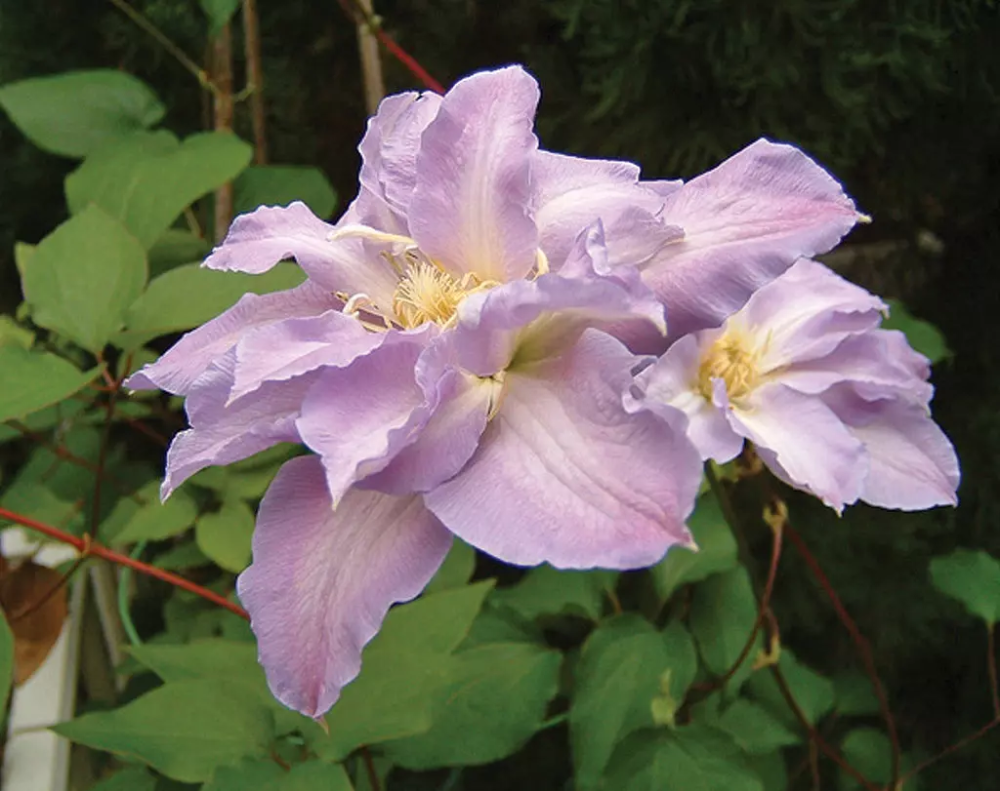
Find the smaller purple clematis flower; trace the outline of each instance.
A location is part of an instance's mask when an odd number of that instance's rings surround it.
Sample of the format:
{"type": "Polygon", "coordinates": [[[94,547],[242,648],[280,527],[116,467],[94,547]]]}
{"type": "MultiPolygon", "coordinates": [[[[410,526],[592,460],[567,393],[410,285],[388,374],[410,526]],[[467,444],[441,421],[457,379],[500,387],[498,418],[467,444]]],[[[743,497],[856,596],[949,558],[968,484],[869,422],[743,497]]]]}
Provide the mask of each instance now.
{"type": "Polygon", "coordinates": [[[953,446],[928,413],[932,393],[928,360],[911,349],[901,332],[878,329],[886,306],[882,301],[815,262],[803,259],[773,282],[757,291],[745,306],[718,329],[697,332],[681,338],[656,362],[635,379],[644,400],[668,404],[688,414],[690,436],[703,458],[723,462],[733,459],[749,439],[766,465],[781,479],[818,497],[838,511],[858,500],[882,507],[910,510],[955,503],[960,470],[953,446]]]}

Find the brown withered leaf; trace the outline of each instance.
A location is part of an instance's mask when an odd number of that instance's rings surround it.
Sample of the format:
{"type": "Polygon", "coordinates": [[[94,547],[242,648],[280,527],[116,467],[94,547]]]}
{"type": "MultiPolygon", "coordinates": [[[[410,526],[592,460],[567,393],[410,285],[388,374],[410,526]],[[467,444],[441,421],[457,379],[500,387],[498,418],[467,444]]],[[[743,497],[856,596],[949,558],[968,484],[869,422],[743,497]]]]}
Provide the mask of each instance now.
{"type": "Polygon", "coordinates": [[[14,684],[20,685],[33,675],[45,660],[58,638],[68,613],[67,587],[63,585],[39,606],[35,606],[60,583],[62,575],[54,569],[26,560],[17,564],[0,563],[0,603],[15,638],[14,684]]]}

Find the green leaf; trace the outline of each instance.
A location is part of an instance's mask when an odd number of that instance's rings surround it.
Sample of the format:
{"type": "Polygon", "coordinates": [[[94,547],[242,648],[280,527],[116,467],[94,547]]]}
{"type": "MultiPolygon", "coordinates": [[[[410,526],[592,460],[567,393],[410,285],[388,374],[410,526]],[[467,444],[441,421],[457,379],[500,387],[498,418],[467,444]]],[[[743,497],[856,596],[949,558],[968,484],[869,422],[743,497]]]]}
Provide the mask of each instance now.
{"type": "Polygon", "coordinates": [[[2,346],[0,350],[0,369],[3,373],[3,384],[0,388],[0,421],[17,419],[22,420],[30,414],[63,400],[84,388],[97,374],[96,369],[84,372],[79,371],[73,364],[53,354],[42,352],[31,352],[16,346],[2,346]]]}
{"type": "Polygon", "coordinates": [[[720,716],[716,724],[721,729],[730,734],[745,752],[754,755],[766,754],[780,748],[797,744],[801,741],[798,735],[763,707],[744,698],[738,698],[720,716]]]}
{"type": "Polygon", "coordinates": [[[165,109],[153,91],[142,81],[124,72],[108,69],[87,71],[72,71],[50,76],[27,79],[0,87],[0,104],[17,127],[36,145],[49,152],[71,157],[83,157],[95,149],[128,133],[155,125],[164,115],[165,109]]]}
{"type": "Polygon", "coordinates": [[[891,779],[892,767],[892,753],[891,744],[887,736],[875,728],[863,727],[851,731],[845,738],[842,746],[844,758],[871,781],[877,783],[886,783],[891,779]]]}
{"type": "Polygon", "coordinates": [[[208,779],[217,767],[235,763],[244,758],[264,756],[275,733],[271,713],[255,698],[246,694],[242,687],[216,679],[179,682],[164,685],[117,709],[84,715],[74,720],[53,726],[53,730],[72,741],[91,747],[139,759],[169,777],[184,782],[200,782],[208,779]]]}
{"type": "Polygon", "coordinates": [[[19,325],[11,316],[5,315],[0,315],[0,348],[7,346],[15,346],[28,351],[34,343],[35,337],[35,333],[19,325]]]}
{"type": "Polygon", "coordinates": [[[352,791],[352,787],[348,776],[343,766],[314,761],[293,766],[291,771],[287,773],[278,787],[278,791],[344,791],[352,791]]]}
{"type": "Polygon", "coordinates": [[[183,490],[174,492],[166,502],[161,504],[158,493],[158,484],[154,482],[139,490],[138,494],[144,501],[144,505],[138,506],[119,533],[104,538],[117,546],[139,541],[162,540],[182,533],[193,525],[198,515],[197,503],[183,490]]]}
{"type": "Polygon", "coordinates": [[[286,262],[261,275],[214,271],[192,264],[176,267],[151,281],[146,291],[131,304],[125,316],[126,330],[113,338],[116,345],[126,349],[137,348],[153,338],[196,327],[215,317],[233,305],[246,293],[262,294],[295,287],[304,280],[304,273],[298,266],[286,262]]]}
{"type": "Polygon", "coordinates": [[[240,4],[240,0],[199,0],[199,4],[209,20],[209,37],[217,36],[225,25],[229,22],[240,4]]]}
{"type": "MultiPolygon", "coordinates": [[[[717,574],[702,582],[695,590],[690,613],[689,626],[698,644],[705,666],[716,675],[723,675],[735,664],[752,632],[757,613],[757,606],[748,574],[742,566],[722,574],[717,574]]],[[[727,684],[727,689],[738,690],[752,671],[752,663],[763,642],[759,634],[746,658],[727,684]]]]}
{"type": "Polygon", "coordinates": [[[0,722],[6,722],[6,711],[13,682],[14,660],[14,637],[3,612],[0,610],[0,697],[0,722]]]}
{"type": "Polygon", "coordinates": [[[201,237],[189,231],[171,228],[163,233],[148,251],[148,258],[150,277],[154,278],[180,265],[201,262],[211,250],[211,244],[201,237]]]}
{"type": "Polygon", "coordinates": [[[459,765],[476,765],[499,760],[517,751],[538,729],[545,718],[548,702],[558,691],[561,654],[527,643],[497,643],[479,646],[453,656],[445,663],[449,682],[442,686],[435,700],[432,714],[433,724],[428,732],[385,744],[383,748],[389,758],[403,767],[416,770],[459,765]],[[483,727],[484,717],[488,717],[488,727],[483,727]]]}
{"type": "Polygon", "coordinates": [[[740,751],[727,735],[708,727],[693,725],[675,731],[646,729],[632,734],[619,745],[608,768],[604,787],[616,791],[755,791],[764,791],[761,781],[749,767],[740,751]]]}
{"type": "Polygon", "coordinates": [[[70,211],[76,215],[92,201],[123,223],[147,250],[151,247],[193,201],[235,178],[250,161],[252,148],[231,133],[209,132],[192,135],[181,142],[167,131],[149,133],[138,133],[96,151],[66,178],[66,195],[70,211]]]}
{"type": "Polygon", "coordinates": [[[201,787],[201,791],[279,791],[287,772],[273,760],[256,760],[254,761],[245,761],[235,766],[223,766],[216,769],[210,780],[201,787]]]}
{"type": "Polygon", "coordinates": [[[380,632],[364,650],[361,672],[357,679],[345,687],[339,700],[326,716],[329,734],[311,740],[310,746],[323,760],[340,761],[360,745],[370,745],[421,733],[430,729],[432,705],[442,685],[449,683],[443,661],[465,638],[493,583],[489,581],[431,594],[390,610],[380,632]]]}
{"type": "Polygon", "coordinates": [[[223,503],[219,511],[202,515],[195,524],[196,541],[204,554],[225,570],[238,573],[244,570],[251,561],[251,540],[254,528],[254,514],[246,504],[238,500],[231,500],[223,503]]]}
{"type": "Polygon", "coordinates": [[[662,694],[661,678],[666,671],[670,671],[671,696],[678,701],[682,700],[684,683],[693,677],[693,651],[689,639],[685,646],[678,623],[663,635],[638,615],[626,614],[600,625],[590,636],[584,645],[576,670],[576,685],[569,718],[570,736],[577,787],[582,791],[597,788],[602,774],[617,743],[637,729],[653,725],[653,703],[662,694]]]}
{"type": "Polygon", "coordinates": [[[512,609],[531,620],[544,615],[575,615],[596,621],[600,618],[609,590],[613,590],[617,579],[617,572],[600,570],[586,571],[563,571],[544,565],[530,570],[518,584],[510,588],[497,590],[492,598],[497,605],[512,609]]]}
{"type": "Polygon", "coordinates": [[[425,594],[464,586],[472,576],[476,560],[476,554],[475,549],[456,537],[442,565],[425,589],[425,594]]]}
{"type": "MultiPolygon", "coordinates": [[[[833,682],[798,661],[790,650],[783,647],[778,666],[796,702],[808,721],[814,725],[833,708],[835,697],[833,682]]],[[[792,729],[798,728],[798,720],[790,709],[771,672],[762,671],[753,674],[748,684],[748,692],[772,714],[792,729]]]]}
{"type": "Polygon", "coordinates": [[[983,551],[963,549],[958,549],[949,555],[932,559],[930,565],[931,582],[937,590],[960,601],[971,614],[984,620],[992,627],[1000,616],[1000,562],[983,551]]]}
{"type": "Polygon", "coordinates": [[[137,241],[113,218],[96,206],[89,206],[76,216],[62,224],[39,244],[22,279],[23,290],[35,323],[60,333],[89,351],[97,353],[122,325],[126,310],[142,292],[147,276],[145,253],[137,241]]]}
{"type": "Polygon", "coordinates": [[[124,768],[102,781],[90,787],[89,791],[154,791],[156,784],[156,777],[150,773],[144,766],[133,766],[124,768]]]}
{"type": "Polygon", "coordinates": [[[153,561],[153,565],[159,568],[170,570],[186,569],[209,564],[210,560],[201,550],[195,541],[185,541],[157,555],[153,561]]]}
{"type": "Polygon", "coordinates": [[[833,681],[835,690],[836,710],[841,716],[866,716],[876,714],[880,711],[878,699],[873,689],[871,680],[862,671],[850,670],[835,675],[833,681]]]}
{"type": "Polygon", "coordinates": [[[750,756],[748,762],[755,773],[762,781],[764,791],[786,791],[789,787],[789,772],[781,749],[767,754],[750,756]]]}
{"type": "Polygon", "coordinates": [[[701,581],[714,574],[731,570],[737,566],[737,545],[714,494],[706,493],[700,498],[693,514],[687,523],[699,548],[696,552],[681,546],[670,549],[665,559],[650,569],[654,585],[661,600],[665,601],[682,585],[701,581]]]}
{"type": "Polygon", "coordinates": [[[893,329],[901,331],[905,334],[910,345],[917,351],[927,357],[931,363],[936,363],[953,355],[943,335],[937,327],[926,321],[917,318],[910,313],[902,303],[891,299],[886,301],[890,307],[890,316],[882,322],[882,329],[893,329]]]}
{"type": "Polygon", "coordinates": [[[234,182],[234,213],[240,214],[252,211],[263,205],[287,205],[294,201],[302,201],[320,218],[331,217],[337,203],[336,193],[324,173],[319,168],[296,166],[250,166],[234,182]]]}

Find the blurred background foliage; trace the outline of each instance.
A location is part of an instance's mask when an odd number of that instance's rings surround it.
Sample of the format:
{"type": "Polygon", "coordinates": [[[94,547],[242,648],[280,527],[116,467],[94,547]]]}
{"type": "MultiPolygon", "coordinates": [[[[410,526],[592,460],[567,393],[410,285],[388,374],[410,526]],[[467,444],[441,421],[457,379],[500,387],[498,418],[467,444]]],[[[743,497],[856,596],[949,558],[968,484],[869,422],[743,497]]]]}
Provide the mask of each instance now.
{"type": "MultiPolygon", "coordinates": [[[[926,584],[929,558],[965,544],[1000,554],[1000,351],[996,332],[1000,299],[1000,11],[992,0],[550,0],[381,0],[376,4],[387,30],[445,85],[473,69],[520,60],[540,78],[544,94],[538,126],[545,148],[636,160],[650,177],[687,177],[707,168],[760,135],[798,144],[832,170],[875,222],[854,235],[839,263],[853,279],[895,298],[942,329],[954,356],[935,367],[936,415],[957,446],[964,470],[960,508],[906,516],[855,506],[842,520],[802,497],[794,502],[800,523],[847,606],[871,640],[903,733],[928,755],[990,718],[981,624],[957,617],[958,609],[926,584]]],[[[272,162],[319,165],[342,197],[354,194],[358,161],[354,148],[366,121],[354,27],[335,0],[260,0],[272,162]]],[[[172,129],[182,135],[208,127],[207,96],[188,72],[105,0],[3,1],[0,10],[0,83],[77,68],[110,67],[130,72],[152,85],[167,106],[172,129]]],[[[66,217],[62,181],[75,163],[38,151],[0,114],[0,309],[11,312],[21,299],[12,253],[15,241],[35,243],[66,217]]],[[[822,594],[790,549],[783,563],[774,604],[786,639],[803,659],[828,672],[857,665],[853,648],[822,594]]],[[[206,50],[205,25],[194,0],[134,0],[133,5],[199,61],[206,50]]],[[[978,789],[1000,773],[994,736],[929,771],[925,789],[978,789]]],[[[560,735],[546,731],[513,759],[505,783],[524,775],[543,788],[545,775],[565,772],[550,759],[560,735]]],[[[388,56],[384,60],[389,91],[414,87],[413,78],[388,56]]],[[[249,140],[249,119],[240,107],[236,130],[249,140]]],[[[491,788],[486,768],[477,788],[491,788]]],[[[766,535],[757,549],[766,557],[766,535]]]]}

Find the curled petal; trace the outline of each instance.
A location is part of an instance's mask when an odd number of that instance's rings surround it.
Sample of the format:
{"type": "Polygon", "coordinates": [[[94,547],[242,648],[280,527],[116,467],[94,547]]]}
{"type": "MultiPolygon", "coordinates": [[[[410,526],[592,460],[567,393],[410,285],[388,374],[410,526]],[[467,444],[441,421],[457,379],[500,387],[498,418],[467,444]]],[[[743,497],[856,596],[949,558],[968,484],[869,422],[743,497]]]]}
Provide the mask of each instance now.
{"type": "Polygon", "coordinates": [[[508,373],[499,411],[487,427],[475,456],[457,476],[423,496],[427,505],[455,535],[507,562],[531,566],[545,561],[561,568],[637,568],[657,562],[671,546],[692,541],[684,522],[690,511],[702,476],[699,456],[684,436],[680,415],[676,425],[646,410],[630,411],[623,406],[623,394],[629,385],[635,359],[618,341],[596,330],[588,330],[560,356],[508,373]]]}
{"type": "Polygon", "coordinates": [[[624,320],[650,324],[662,334],[665,329],[662,305],[641,281],[636,271],[627,267],[609,268],[601,223],[597,223],[579,235],[573,251],[560,272],[546,274],[532,281],[518,280],[467,298],[459,307],[459,322],[451,337],[458,360],[465,369],[479,376],[490,376],[508,367],[516,359],[521,363],[553,355],[572,345],[587,327],[624,320]]]}
{"type": "Polygon", "coordinates": [[[535,194],[535,221],[539,230],[539,243],[556,269],[571,252],[580,230],[600,219],[604,223],[611,264],[639,265],[648,260],[665,245],[684,236],[679,227],[666,225],[655,216],[662,210],[664,199],[658,192],[638,183],[639,167],[629,162],[587,159],[538,150],[532,160],[532,178],[535,194]]]}
{"type": "Polygon", "coordinates": [[[747,406],[731,409],[724,401],[724,387],[717,395],[718,406],[724,409],[735,431],[755,443],[761,457],[778,476],[793,486],[810,492],[839,512],[847,505],[856,501],[861,493],[868,466],[864,445],[845,426],[838,416],[818,398],[801,394],[781,384],[768,384],[754,391],[747,406]]]}
{"type": "Polygon", "coordinates": [[[377,632],[390,606],[417,596],[440,566],[451,544],[451,536],[415,497],[399,498],[352,488],[334,510],[325,482],[323,468],[317,457],[300,457],[287,462],[276,475],[260,506],[253,542],[253,564],[238,577],[238,594],[251,616],[251,625],[257,638],[259,658],[276,699],[307,716],[319,718],[337,701],[341,688],[355,678],[360,670],[362,649],[377,632]]]}
{"type": "Polygon", "coordinates": [[[187,478],[208,466],[229,464],[247,458],[280,442],[299,442],[299,436],[295,424],[303,399],[315,380],[315,372],[286,381],[265,383],[254,392],[231,403],[229,397],[234,381],[235,353],[230,351],[211,366],[195,383],[190,390],[185,405],[191,428],[177,434],[168,451],[165,477],[161,489],[161,495],[164,499],[187,478]]]}
{"type": "Polygon", "coordinates": [[[330,242],[334,227],[316,217],[306,205],[295,201],[287,207],[263,207],[235,218],[223,243],[215,248],[204,264],[208,268],[257,274],[267,271],[282,260],[295,259],[314,283],[333,293],[366,294],[379,305],[389,305],[399,278],[390,265],[373,253],[363,240],[353,238],[330,242]]]}
{"type": "Polygon", "coordinates": [[[235,305],[200,327],[186,334],[154,363],[147,365],[126,380],[125,385],[132,389],[162,389],[175,394],[184,394],[213,361],[223,355],[234,346],[244,334],[255,328],[288,318],[315,316],[339,305],[338,300],[328,291],[308,280],[296,288],[262,295],[246,294],[235,305]]]}
{"type": "Polygon", "coordinates": [[[321,367],[342,367],[377,347],[387,336],[366,330],[360,322],[338,310],[332,310],[315,317],[282,321],[249,332],[241,338],[236,347],[235,378],[230,398],[235,399],[254,391],[267,381],[283,381],[321,367]]]}
{"type": "Polygon", "coordinates": [[[698,390],[699,367],[703,350],[714,338],[714,333],[701,333],[704,337],[689,334],[673,344],[661,358],[637,375],[636,384],[643,395],[643,401],[666,404],[682,412],[688,417],[688,436],[704,459],[712,459],[720,463],[731,460],[743,449],[744,437],[735,431],[725,416],[725,412],[698,390]]]}
{"type": "Polygon", "coordinates": [[[410,230],[422,251],[457,275],[473,273],[482,279],[500,282],[523,277],[536,265],[537,230],[528,212],[531,198],[530,159],[538,144],[532,130],[539,93],[537,83],[520,67],[475,74],[457,83],[444,97],[437,115],[424,132],[416,164],[416,184],[409,210],[410,230]]]}
{"type": "Polygon", "coordinates": [[[836,181],[797,148],[759,140],[713,169],[668,194],[662,216],[666,223],[683,227],[685,239],[665,247],[647,267],[646,280],[667,305],[672,334],[678,336],[700,328],[719,326],[726,317],[738,310],[755,290],[786,270],[795,260],[831,250],[860,218],[853,204],[836,181]]]}

